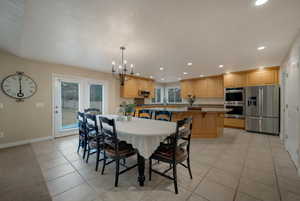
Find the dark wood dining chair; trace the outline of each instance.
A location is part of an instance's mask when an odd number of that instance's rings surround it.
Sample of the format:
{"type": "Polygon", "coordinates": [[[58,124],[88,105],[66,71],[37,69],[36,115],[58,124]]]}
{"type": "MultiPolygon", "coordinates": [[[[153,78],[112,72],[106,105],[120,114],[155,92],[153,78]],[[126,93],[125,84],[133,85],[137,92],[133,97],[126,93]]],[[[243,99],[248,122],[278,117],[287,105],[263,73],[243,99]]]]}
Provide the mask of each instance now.
{"type": "Polygon", "coordinates": [[[155,111],[155,120],[167,121],[171,121],[172,119],[172,112],[168,111],[155,111]]]}
{"type": "Polygon", "coordinates": [[[115,175],[115,187],[117,187],[118,186],[119,176],[120,175],[137,166],[137,164],[127,167],[125,163],[124,164],[120,163],[120,161],[132,156],[136,154],[137,152],[132,146],[132,145],[118,139],[116,131],[115,120],[113,119],[109,119],[105,117],[99,117],[100,125],[100,129],[104,137],[104,160],[101,174],[104,174],[105,169],[106,165],[111,164],[109,163],[115,162],[116,166],[115,175]],[[120,165],[124,166],[125,168],[124,170],[120,171],[120,165]],[[108,162],[107,159],[112,159],[108,162]]]}
{"type": "Polygon", "coordinates": [[[86,126],[88,135],[87,152],[87,158],[86,160],[87,164],[90,156],[90,155],[95,154],[97,154],[96,161],[96,165],[95,170],[98,171],[99,162],[103,160],[103,159],[104,158],[100,159],[101,152],[103,152],[104,144],[104,137],[101,132],[99,132],[96,115],[92,114],[85,114],[86,116],[86,126]]]}
{"type": "Polygon", "coordinates": [[[192,175],[190,163],[190,142],[192,127],[192,118],[190,117],[185,119],[177,121],[176,133],[171,136],[170,137],[169,143],[165,144],[161,144],[158,148],[152,155],[149,160],[149,181],[151,178],[152,172],[158,174],[174,181],[175,193],[178,194],[177,177],[177,165],[179,164],[188,169],[190,177],[192,180],[192,175]],[[152,168],[152,160],[157,160],[166,163],[170,164],[170,168],[169,168],[163,172],[161,172],[152,168]],[[173,169],[173,177],[166,174],[166,173],[173,169]],[[187,164],[184,164],[185,160],[187,164]]]}
{"type": "Polygon", "coordinates": [[[84,113],[97,114],[101,114],[101,110],[97,108],[87,108],[89,109],[84,109],[84,113]]]}
{"type": "Polygon", "coordinates": [[[84,159],[86,154],[87,148],[88,138],[86,126],[86,118],[84,113],[80,112],[78,112],[77,115],[78,124],[79,134],[79,141],[77,150],[77,154],[79,152],[80,148],[83,148],[83,159],[84,159]]]}
{"type": "Polygon", "coordinates": [[[141,109],[143,110],[139,110],[138,117],[141,118],[148,119],[152,119],[152,111],[147,109],[141,109]]]}

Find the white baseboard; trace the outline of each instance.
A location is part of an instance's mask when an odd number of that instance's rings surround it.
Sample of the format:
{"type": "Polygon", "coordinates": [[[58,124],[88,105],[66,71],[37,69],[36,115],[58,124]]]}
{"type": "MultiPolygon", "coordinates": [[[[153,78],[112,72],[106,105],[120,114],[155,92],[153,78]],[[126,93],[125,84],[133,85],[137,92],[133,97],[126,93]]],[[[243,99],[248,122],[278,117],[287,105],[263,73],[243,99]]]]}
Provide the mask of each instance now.
{"type": "Polygon", "coordinates": [[[48,137],[39,138],[35,138],[33,139],[20,141],[9,143],[4,144],[0,144],[0,149],[6,148],[13,147],[21,145],[33,143],[43,141],[54,139],[52,136],[48,136],[48,137]]]}

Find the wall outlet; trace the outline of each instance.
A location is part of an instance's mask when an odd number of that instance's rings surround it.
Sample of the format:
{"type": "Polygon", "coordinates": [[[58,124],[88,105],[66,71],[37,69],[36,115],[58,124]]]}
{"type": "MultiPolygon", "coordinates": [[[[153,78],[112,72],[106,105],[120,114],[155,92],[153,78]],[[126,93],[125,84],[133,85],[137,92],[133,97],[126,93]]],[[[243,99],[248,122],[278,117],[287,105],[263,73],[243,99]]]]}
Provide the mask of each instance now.
{"type": "Polygon", "coordinates": [[[0,138],[3,138],[4,136],[4,132],[0,132],[0,138]]]}

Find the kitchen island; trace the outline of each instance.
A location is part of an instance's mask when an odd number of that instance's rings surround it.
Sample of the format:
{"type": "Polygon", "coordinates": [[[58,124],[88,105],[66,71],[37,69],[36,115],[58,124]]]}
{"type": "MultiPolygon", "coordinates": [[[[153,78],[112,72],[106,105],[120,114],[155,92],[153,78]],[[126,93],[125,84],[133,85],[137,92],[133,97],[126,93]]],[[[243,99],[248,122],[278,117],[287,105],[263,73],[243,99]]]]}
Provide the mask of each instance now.
{"type": "Polygon", "coordinates": [[[227,111],[223,108],[204,108],[194,107],[196,108],[190,107],[170,107],[172,108],[164,107],[154,107],[152,108],[146,108],[148,109],[154,111],[152,112],[159,111],[168,111],[172,112],[172,121],[177,121],[187,117],[192,117],[193,119],[192,138],[216,138],[223,135],[224,121],[224,113],[227,111]]]}

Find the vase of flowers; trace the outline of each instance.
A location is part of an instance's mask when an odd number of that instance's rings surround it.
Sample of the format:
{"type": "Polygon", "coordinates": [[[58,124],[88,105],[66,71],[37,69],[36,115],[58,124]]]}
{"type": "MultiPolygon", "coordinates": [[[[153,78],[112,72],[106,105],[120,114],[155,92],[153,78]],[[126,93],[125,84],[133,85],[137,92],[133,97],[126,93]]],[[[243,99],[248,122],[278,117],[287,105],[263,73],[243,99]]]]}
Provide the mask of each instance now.
{"type": "Polygon", "coordinates": [[[121,110],[123,114],[129,122],[132,118],[132,114],[135,110],[136,105],[134,104],[127,104],[126,101],[123,101],[121,105],[120,106],[121,110]]]}
{"type": "Polygon", "coordinates": [[[189,94],[188,97],[188,99],[187,99],[190,106],[192,106],[195,101],[196,97],[193,95],[189,94]]]}

